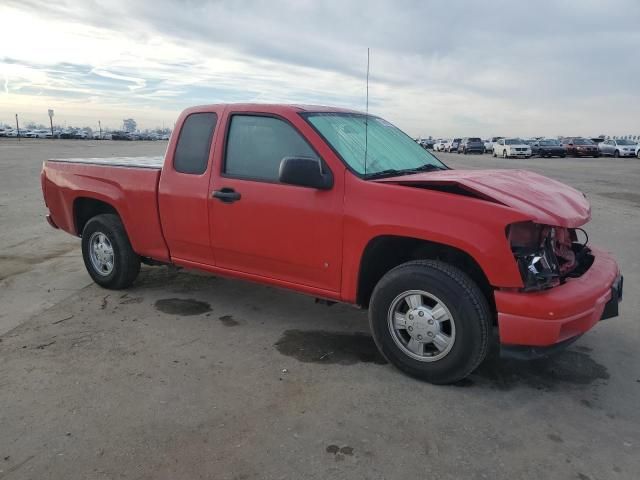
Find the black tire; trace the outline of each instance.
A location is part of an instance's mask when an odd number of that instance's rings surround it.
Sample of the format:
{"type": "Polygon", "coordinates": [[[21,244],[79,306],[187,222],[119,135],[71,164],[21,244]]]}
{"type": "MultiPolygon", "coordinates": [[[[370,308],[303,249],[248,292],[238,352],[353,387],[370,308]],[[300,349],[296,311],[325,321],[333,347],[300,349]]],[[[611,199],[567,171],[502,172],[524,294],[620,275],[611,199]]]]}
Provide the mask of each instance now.
{"type": "Polygon", "coordinates": [[[382,355],[391,363],[408,375],[436,384],[447,384],[457,382],[472,373],[485,358],[489,345],[489,337],[491,322],[490,310],[486,299],[477,285],[462,271],[444,262],[429,260],[419,260],[405,263],[389,271],[377,284],[372,295],[369,310],[370,327],[375,341],[382,355]],[[455,322],[455,336],[452,347],[442,358],[432,361],[423,361],[412,358],[399,347],[389,325],[389,311],[398,295],[411,290],[420,290],[436,297],[446,306],[455,322]]]}
{"type": "Polygon", "coordinates": [[[502,155],[504,159],[507,159],[508,157],[506,150],[507,149],[503,150],[503,155],[502,155]]]}
{"type": "Polygon", "coordinates": [[[614,152],[614,158],[619,158],[620,154],[619,156],[619,152],[620,151],[616,150],[614,152]]]}
{"type": "Polygon", "coordinates": [[[492,155],[494,158],[497,158],[497,154],[495,150],[493,150],[492,155]]]}
{"type": "Polygon", "coordinates": [[[101,214],[90,219],[86,224],[82,233],[82,251],[84,263],[89,274],[96,283],[104,288],[117,290],[127,288],[134,282],[140,271],[140,258],[133,250],[124,227],[119,217],[114,214],[101,214]],[[92,262],[90,251],[90,241],[94,235],[101,234],[106,236],[113,250],[113,266],[109,273],[105,273],[97,269],[92,262]]]}

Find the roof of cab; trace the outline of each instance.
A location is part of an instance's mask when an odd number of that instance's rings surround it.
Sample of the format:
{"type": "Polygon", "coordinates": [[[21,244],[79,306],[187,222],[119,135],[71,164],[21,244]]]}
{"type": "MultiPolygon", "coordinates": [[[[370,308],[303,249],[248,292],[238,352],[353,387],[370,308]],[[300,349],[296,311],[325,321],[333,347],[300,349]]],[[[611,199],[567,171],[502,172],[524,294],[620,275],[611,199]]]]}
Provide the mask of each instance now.
{"type": "Polygon", "coordinates": [[[289,104],[273,104],[251,103],[228,103],[226,104],[215,104],[194,106],[185,110],[190,111],[194,110],[201,111],[208,109],[230,108],[234,110],[249,111],[253,110],[258,111],[266,111],[281,112],[285,110],[293,110],[299,112],[313,112],[326,113],[330,112],[347,113],[363,113],[355,110],[338,107],[319,105],[289,104]]]}

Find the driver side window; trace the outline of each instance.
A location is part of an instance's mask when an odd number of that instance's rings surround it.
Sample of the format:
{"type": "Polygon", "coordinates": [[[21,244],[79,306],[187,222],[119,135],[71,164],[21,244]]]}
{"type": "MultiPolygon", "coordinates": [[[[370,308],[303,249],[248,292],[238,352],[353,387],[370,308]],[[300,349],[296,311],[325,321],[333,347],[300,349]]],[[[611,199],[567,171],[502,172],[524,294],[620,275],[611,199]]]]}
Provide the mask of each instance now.
{"type": "Polygon", "coordinates": [[[236,114],[231,117],[226,147],[224,170],[226,176],[278,183],[280,163],[284,157],[302,157],[319,158],[299,133],[288,123],[278,118],[266,116],[236,114]]]}

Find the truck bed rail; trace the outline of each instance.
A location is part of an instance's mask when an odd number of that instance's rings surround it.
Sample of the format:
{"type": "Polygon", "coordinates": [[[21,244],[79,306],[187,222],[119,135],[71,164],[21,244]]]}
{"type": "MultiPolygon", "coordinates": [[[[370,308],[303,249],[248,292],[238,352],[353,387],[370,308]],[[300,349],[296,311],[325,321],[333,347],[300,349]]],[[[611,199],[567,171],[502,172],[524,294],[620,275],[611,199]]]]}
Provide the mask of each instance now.
{"type": "Polygon", "coordinates": [[[161,169],[163,165],[164,159],[162,156],[142,156],[138,157],[118,157],[96,158],[75,158],[53,159],[47,160],[53,162],[58,162],[82,164],[86,164],[112,166],[138,168],[161,169]]]}

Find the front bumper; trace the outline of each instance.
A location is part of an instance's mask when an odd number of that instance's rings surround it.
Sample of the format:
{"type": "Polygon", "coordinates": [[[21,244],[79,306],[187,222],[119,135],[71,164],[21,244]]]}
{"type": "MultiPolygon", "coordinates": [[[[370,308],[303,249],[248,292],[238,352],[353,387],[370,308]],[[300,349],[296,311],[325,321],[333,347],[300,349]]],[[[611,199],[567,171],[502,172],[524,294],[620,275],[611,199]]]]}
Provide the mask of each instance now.
{"type": "Polygon", "coordinates": [[[586,150],[575,150],[574,153],[576,156],[593,157],[600,156],[600,152],[597,150],[590,150],[592,151],[586,150]]]}
{"type": "Polygon", "coordinates": [[[540,155],[551,156],[564,156],[566,155],[566,151],[562,149],[548,149],[550,150],[545,149],[541,149],[536,152],[540,155]]]}
{"type": "Polygon", "coordinates": [[[501,344],[506,346],[549,347],[575,338],[592,328],[599,320],[618,315],[618,304],[622,297],[622,277],[615,259],[607,253],[595,248],[591,248],[594,259],[592,266],[581,277],[568,279],[565,284],[540,292],[495,291],[495,298],[498,315],[498,325],[501,344]]]}

